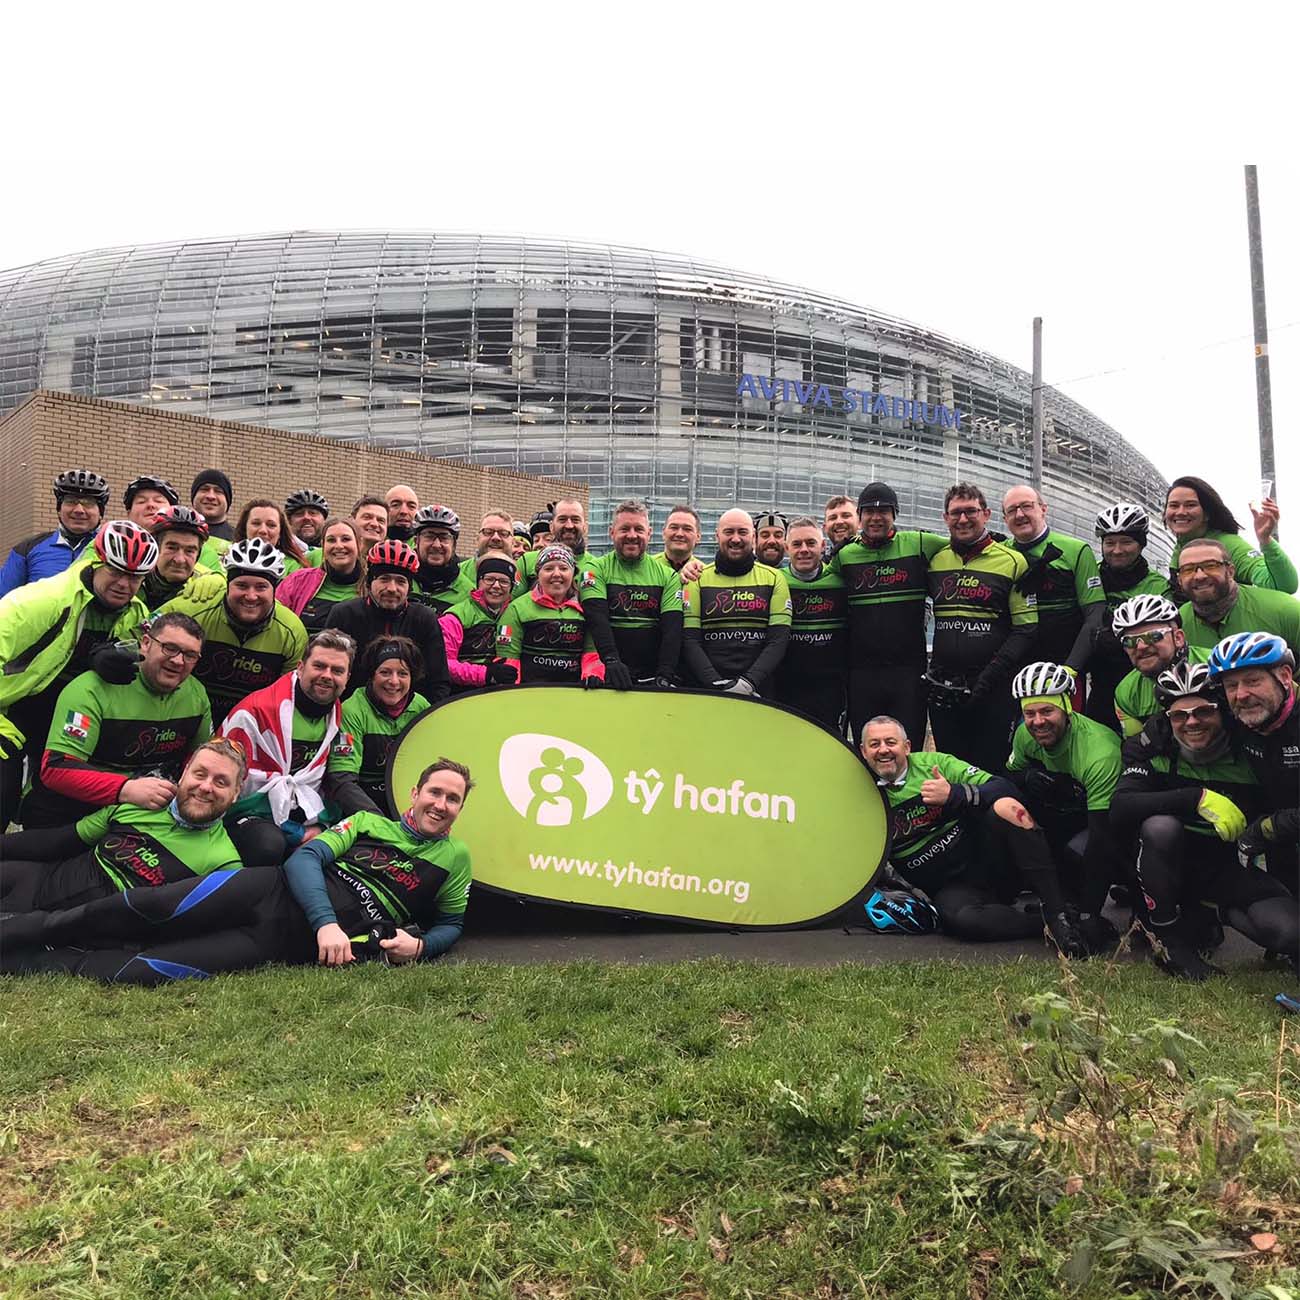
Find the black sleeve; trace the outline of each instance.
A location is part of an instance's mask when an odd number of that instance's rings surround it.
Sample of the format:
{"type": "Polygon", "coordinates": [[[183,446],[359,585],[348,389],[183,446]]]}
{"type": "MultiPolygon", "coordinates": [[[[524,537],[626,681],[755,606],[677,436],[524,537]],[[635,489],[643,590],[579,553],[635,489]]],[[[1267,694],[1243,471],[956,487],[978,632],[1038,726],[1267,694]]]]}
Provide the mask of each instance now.
{"type": "Polygon", "coordinates": [[[703,686],[710,686],[722,677],[713,666],[703,648],[701,628],[684,628],[682,647],[682,654],[684,662],[698,683],[703,686]]]}
{"type": "Polygon", "coordinates": [[[1014,784],[1004,777],[994,776],[984,783],[964,782],[952,783],[949,797],[943,808],[943,815],[949,816],[968,808],[987,812],[998,799],[1006,797],[1019,799],[1019,792],[1014,784]]]}
{"type": "Polygon", "coordinates": [[[1104,905],[1110,884],[1128,880],[1130,868],[1111,829],[1107,811],[1089,811],[1087,818],[1087,842],[1083,856],[1082,879],[1079,883],[1079,905],[1082,912],[1097,916],[1104,905]]]}
{"type": "Polygon", "coordinates": [[[55,862],[74,856],[87,850],[89,846],[78,836],[74,822],[63,826],[14,832],[0,836],[0,861],[55,862]]]}
{"type": "Polygon", "coordinates": [[[769,624],[766,641],[763,649],[755,660],[742,675],[757,688],[761,688],[779,666],[784,657],[789,639],[791,630],[789,626],[781,624],[775,625],[769,624]]]}
{"type": "Polygon", "coordinates": [[[979,675],[976,684],[983,694],[990,695],[1001,689],[1020,667],[1031,661],[1033,649],[1038,638],[1038,629],[1036,625],[1013,626],[1008,636],[979,675]]]}
{"type": "Polygon", "coordinates": [[[1066,659],[1066,664],[1080,674],[1084,672],[1092,657],[1095,646],[1103,626],[1103,620],[1107,613],[1107,607],[1103,602],[1085,607],[1083,624],[1066,659]]]}
{"type": "Polygon", "coordinates": [[[657,669],[657,676],[671,678],[675,675],[680,655],[684,621],[684,615],[679,609],[661,613],[659,625],[660,639],[657,669]]]}
{"type": "Polygon", "coordinates": [[[357,774],[352,772],[327,772],[321,781],[321,795],[326,802],[338,805],[345,817],[359,811],[373,812],[387,818],[387,810],[380,808],[361,786],[357,774]]]}
{"type": "Polygon", "coordinates": [[[581,602],[585,621],[598,655],[604,663],[608,664],[611,660],[620,658],[609,616],[607,599],[591,596],[581,602]]]}
{"type": "Polygon", "coordinates": [[[421,607],[425,618],[420,621],[424,624],[420,640],[425,660],[425,678],[420,689],[432,705],[436,704],[450,695],[450,682],[446,659],[445,644],[437,614],[432,608],[421,607]]]}

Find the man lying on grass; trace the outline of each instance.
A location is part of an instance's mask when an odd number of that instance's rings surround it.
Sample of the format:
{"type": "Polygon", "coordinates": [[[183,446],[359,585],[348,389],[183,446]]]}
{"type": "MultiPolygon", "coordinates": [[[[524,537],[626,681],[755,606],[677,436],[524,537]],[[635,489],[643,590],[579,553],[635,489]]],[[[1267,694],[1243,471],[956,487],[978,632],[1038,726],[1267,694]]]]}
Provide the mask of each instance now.
{"type": "Polygon", "coordinates": [[[223,870],[146,889],[133,888],[66,910],[0,914],[0,971],[63,971],[111,982],[150,984],[250,968],[270,962],[344,964],[369,951],[394,965],[438,957],[461,936],[471,874],[469,850],[449,833],[472,786],[468,767],[441,757],[422,772],[400,823],[360,811],[296,849],[284,866],[223,870]]]}

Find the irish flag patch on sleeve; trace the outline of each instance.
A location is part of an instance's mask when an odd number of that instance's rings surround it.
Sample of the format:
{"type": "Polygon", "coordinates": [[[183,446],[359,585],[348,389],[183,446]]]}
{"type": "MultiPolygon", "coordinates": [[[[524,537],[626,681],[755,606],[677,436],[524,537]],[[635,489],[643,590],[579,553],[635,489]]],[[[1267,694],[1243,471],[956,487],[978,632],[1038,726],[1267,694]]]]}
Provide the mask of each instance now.
{"type": "Polygon", "coordinates": [[[77,740],[87,740],[92,721],[88,715],[71,709],[67,714],[62,733],[77,740]]]}
{"type": "Polygon", "coordinates": [[[513,629],[507,624],[503,624],[498,628],[497,641],[499,645],[508,644],[513,638],[513,629]]]}

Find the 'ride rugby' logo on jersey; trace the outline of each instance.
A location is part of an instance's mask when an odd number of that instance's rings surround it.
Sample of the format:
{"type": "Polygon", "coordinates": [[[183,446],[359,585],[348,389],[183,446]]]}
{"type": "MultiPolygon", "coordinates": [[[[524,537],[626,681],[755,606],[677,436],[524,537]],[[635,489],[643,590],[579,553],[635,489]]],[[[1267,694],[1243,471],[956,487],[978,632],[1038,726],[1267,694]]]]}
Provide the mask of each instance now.
{"type": "Polygon", "coordinates": [[[613,793],[613,778],[605,764],[589,750],[563,738],[537,733],[523,733],[509,738],[502,745],[499,757],[499,774],[503,790],[512,807],[523,817],[539,826],[565,826],[590,818],[607,805],[613,793]]]}

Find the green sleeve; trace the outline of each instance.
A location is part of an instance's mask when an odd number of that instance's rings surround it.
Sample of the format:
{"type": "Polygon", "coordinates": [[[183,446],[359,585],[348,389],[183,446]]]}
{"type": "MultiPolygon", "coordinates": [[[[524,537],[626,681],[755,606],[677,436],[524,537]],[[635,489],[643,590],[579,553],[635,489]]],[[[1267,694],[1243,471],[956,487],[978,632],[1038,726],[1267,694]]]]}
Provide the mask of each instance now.
{"type": "Polygon", "coordinates": [[[697,579],[686,584],[683,590],[684,627],[699,629],[701,625],[700,611],[701,597],[700,583],[697,579]]]}
{"type": "Polygon", "coordinates": [[[503,611],[497,622],[496,658],[519,661],[523,642],[523,632],[518,601],[512,601],[503,611]]]}
{"type": "Polygon", "coordinates": [[[607,588],[603,556],[601,560],[592,560],[588,558],[579,567],[576,584],[581,602],[591,599],[607,600],[607,588]]]}
{"type": "Polygon", "coordinates": [[[1294,565],[1275,538],[1261,548],[1270,581],[1268,585],[1285,594],[1295,594],[1300,586],[1300,578],[1294,565]]]}
{"type": "Polygon", "coordinates": [[[1017,553],[1016,558],[1018,562],[1015,569],[1009,600],[1009,609],[1012,627],[1036,626],[1038,622],[1036,596],[1026,594],[1019,589],[1019,582],[1028,571],[1028,563],[1017,553]]]}
{"type": "Polygon", "coordinates": [[[1097,561],[1091,546],[1081,543],[1074,567],[1074,573],[1076,600],[1080,607],[1106,603],[1106,596],[1103,588],[1097,561]]]}
{"type": "Polygon", "coordinates": [[[1007,771],[1026,771],[1030,764],[1030,747],[1033,742],[1026,727],[1021,723],[1016,727],[1013,737],[1012,749],[1007,764],[1007,771]]]}
{"type": "Polygon", "coordinates": [[[788,582],[784,574],[779,570],[774,570],[775,576],[769,614],[769,625],[792,627],[792,602],[788,582]]]}
{"type": "Polygon", "coordinates": [[[992,779],[989,773],[955,756],[941,753],[935,753],[928,755],[921,755],[923,759],[933,760],[932,765],[938,767],[942,775],[950,784],[969,783],[980,785],[992,779]]]}
{"type": "Polygon", "coordinates": [[[1123,736],[1126,739],[1139,733],[1143,728],[1144,720],[1141,716],[1137,691],[1141,681],[1141,675],[1135,670],[1131,670],[1116,687],[1114,695],[1114,708],[1117,719],[1120,723],[1123,736]]]}
{"type": "Polygon", "coordinates": [[[344,772],[357,774],[361,771],[362,751],[361,737],[364,733],[364,709],[356,703],[360,690],[354,692],[343,704],[341,714],[341,730],[329,755],[326,768],[330,772],[344,772]],[[345,738],[351,736],[350,747],[342,748],[348,744],[345,738]]]}
{"type": "Polygon", "coordinates": [[[211,738],[213,732],[210,702],[205,689],[200,686],[201,700],[201,715],[199,725],[191,751],[211,738]]]}
{"type": "Polygon", "coordinates": [[[472,877],[471,863],[468,849],[464,844],[458,843],[456,858],[436,898],[437,907],[441,914],[449,916],[461,915],[466,911],[469,889],[472,877]]]}
{"type": "Polygon", "coordinates": [[[1258,587],[1272,588],[1273,584],[1264,556],[1239,535],[1224,533],[1220,534],[1207,534],[1207,536],[1216,536],[1226,548],[1234,565],[1236,578],[1239,584],[1250,585],[1258,587]]]}
{"type": "Polygon", "coordinates": [[[366,814],[358,813],[336,824],[316,837],[333,852],[336,860],[342,856],[352,846],[360,832],[358,821],[366,814]]]}
{"type": "Polygon", "coordinates": [[[660,613],[671,612],[681,612],[683,608],[683,590],[680,575],[665,563],[662,567],[665,573],[662,589],[660,608],[660,613]]]}
{"type": "Polygon", "coordinates": [[[928,561],[949,544],[950,538],[937,534],[923,531],[919,533],[922,553],[928,561]]]}
{"type": "Polygon", "coordinates": [[[88,760],[93,754],[98,741],[103,712],[103,704],[97,688],[101,679],[92,672],[86,672],[73,679],[58,695],[44,748],[88,760]]]}
{"type": "Polygon", "coordinates": [[[1114,740],[1114,745],[1096,749],[1090,754],[1080,778],[1087,791],[1087,807],[1090,812],[1108,810],[1121,772],[1121,762],[1119,738],[1110,733],[1114,740]]]}
{"type": "Polygon", "coordinates": [[[114,805],[108,805],[98,809],[77,821],[74,827],[78,836],[86,845],[94,845],[101,839],[108,829],[110,818],[114,805]]]}
{"type": "Polygon", "coordinates": [[[283,606],[277,607],[289,619],[289,633],[283,666],[285,672],[297,667],[301,662],[306,650],[307,636],[305,628],[298,616],[283,606]]]}

